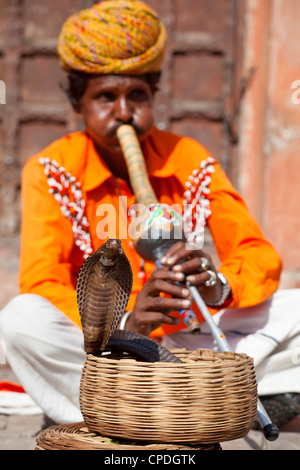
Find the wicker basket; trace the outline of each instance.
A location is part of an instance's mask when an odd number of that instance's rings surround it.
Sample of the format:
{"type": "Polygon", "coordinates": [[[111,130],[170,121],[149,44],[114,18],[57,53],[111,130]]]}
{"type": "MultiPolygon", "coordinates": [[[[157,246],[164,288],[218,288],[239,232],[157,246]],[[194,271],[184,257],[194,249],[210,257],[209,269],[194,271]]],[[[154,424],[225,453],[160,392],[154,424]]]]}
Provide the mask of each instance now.
{"type": "Polygon", "coordinates": [[[184,350],[172,350],[184,363],[151,363],[141,362],[129,357],[116,358],[87,355],[82,375],[80,390],[80,404],[85,423],[89,431],[116,438],[159,443],[174,443],[205,444],[222,442],[244,437],[252,427],[257,413],[257,385],[253,361],[249,356],[232,352],[216,353],[209,350],[199,350],[191,352],[184,350]]]}
{"type": "Polygon", "coordinates": [[[115,442],[108,438],[89,431],[84,422],[78,423],[52,426],[42,432],[37,441],[35,450],[109,450],[114,451],[125,450],[129,450],[133,451],[138,450],[150,451],[167,450],[191,450],[195,451],[202,450],[222,450],[220,444],[202,445],[194,446],[170,444],[154,444],[140,443],[121,441],[115,442]]]}

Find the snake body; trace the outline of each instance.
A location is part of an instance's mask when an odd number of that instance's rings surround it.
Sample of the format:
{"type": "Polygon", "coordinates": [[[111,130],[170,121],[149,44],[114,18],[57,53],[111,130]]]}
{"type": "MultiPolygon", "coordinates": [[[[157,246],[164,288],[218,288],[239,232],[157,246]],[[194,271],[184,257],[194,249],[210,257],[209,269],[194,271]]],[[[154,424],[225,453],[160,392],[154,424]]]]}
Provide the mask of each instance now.
{"type": "Polygon", "coordinates": [[[146,336],[130,331],[116,330],[121,318],[124,313],[131,293],[133,277],[130,264],[122,248],[120,240],[116,239],[108,239],[98,250],[87,258],[80,269],[77,281],[77,300],[82,326],[84,338],[84,348],[86,353],[98,355],[108,350],[115,350],[128,352],[147,362],[180,362],[182,361],[161,345],[146,336]]]}

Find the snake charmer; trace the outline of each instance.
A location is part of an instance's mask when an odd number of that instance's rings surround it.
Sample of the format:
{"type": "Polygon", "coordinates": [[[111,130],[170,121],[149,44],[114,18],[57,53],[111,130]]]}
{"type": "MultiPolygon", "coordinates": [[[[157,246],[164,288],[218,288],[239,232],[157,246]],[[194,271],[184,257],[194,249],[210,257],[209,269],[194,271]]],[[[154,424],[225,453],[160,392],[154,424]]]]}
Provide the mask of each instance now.
{"type": "Polygon", "coordinates": [[[84,261],[109,238],[121,239],[123,248],[132,268],[133,282],[127,309],[118,327],[148,336],[168,348],[215,348],[209,329],[193,302],[184,280],[196,286],[225,334],[232,350],[252,356],[255,361],[259,395],[274,422],[281,426],[300,413],[300,310],[300,289],[278,290],[282,265],[280,257],[248,210],[243,199],[230,182],[214,155],[195,140],[158,129],[155,124],[154,107],[155,94],[158,88],[167,36],[165,27],[155,12],[143,2],[135,0],[105,0],[75,14],[65,21],[58,39],[58,54],[68,82],[65,89],[76,114],[84,125],[84,130],[72,133],[54,142],[27,161],[22,174],[22,221],[20,267],[20,294],[11,300],[0,313],[0,334],[6,349],[7,360],[24,388],[51,419],[59,424],[82,421],[78,400],[81,372],[85,357],[83,335],[76,297],[77,276],[84,261]],[[136,203],[117,132],[121,124],[129,124],[135,129],[144,155],[150,181],[158,201],[181,209],[188,242],[177,241],[163,256],[161,269],[139,256],[134,247],[130,234],[132,209],[136,203]],[[194,308],[202,327],[199,335],[190,335],[178,311],[194,308]],[[218,264],[211,259],[202,242],[204,229],[210,232],[219,260],[218,264]]]}

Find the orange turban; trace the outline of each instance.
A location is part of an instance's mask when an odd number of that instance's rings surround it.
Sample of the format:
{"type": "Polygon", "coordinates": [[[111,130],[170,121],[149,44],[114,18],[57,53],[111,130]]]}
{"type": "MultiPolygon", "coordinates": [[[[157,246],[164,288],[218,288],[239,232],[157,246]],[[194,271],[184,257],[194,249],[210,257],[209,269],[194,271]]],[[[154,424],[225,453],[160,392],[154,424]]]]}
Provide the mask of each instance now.
{"type": "Polygon", "coordinates": [[[160,71],[167,34],[164,26],[154,11],[147,5],[141,1],[135,0],[105,0],[89,8],[81,11],[71,16],[64,24],[58,40],[58,51],[62,66],[66,71],[75,70],[93,74],[143,74],[149,72],[160,71]]]}

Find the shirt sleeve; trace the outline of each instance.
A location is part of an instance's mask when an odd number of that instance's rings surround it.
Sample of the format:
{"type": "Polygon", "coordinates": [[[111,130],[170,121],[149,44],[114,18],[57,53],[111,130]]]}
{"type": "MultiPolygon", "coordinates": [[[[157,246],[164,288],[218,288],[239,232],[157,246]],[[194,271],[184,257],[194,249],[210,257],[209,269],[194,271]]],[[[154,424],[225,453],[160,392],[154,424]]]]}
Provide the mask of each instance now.
{"type": "Polygon", "coordinates": [[[272,245],[266,239],[260,227],[250,213],[243,199],[233,187],[220,165],[216,162],[210,189],[210,204],[211,214],[208,219],[208,223],[221,264],[219,269],[227,279],[232,289],[232,302],[229,306],[233,308],[240,308],[254,305],[263,302],[277,290],[282,268],[282,263],[280,257],[272,245]]]}
{"type": "Polygon", "coordinates": [[[22,217],[21,240],[20,269],[19,281],[21,293],[32,293],[45,297],[79,326],[80,320],[76,297],[76,292],[72,279],[71,253],[74,248],[74,239],[70,221],[62,215],[59,205],[49,190],[43,166],[38,160],[33,159],[25,165],[22,175],[22,217]]]}

